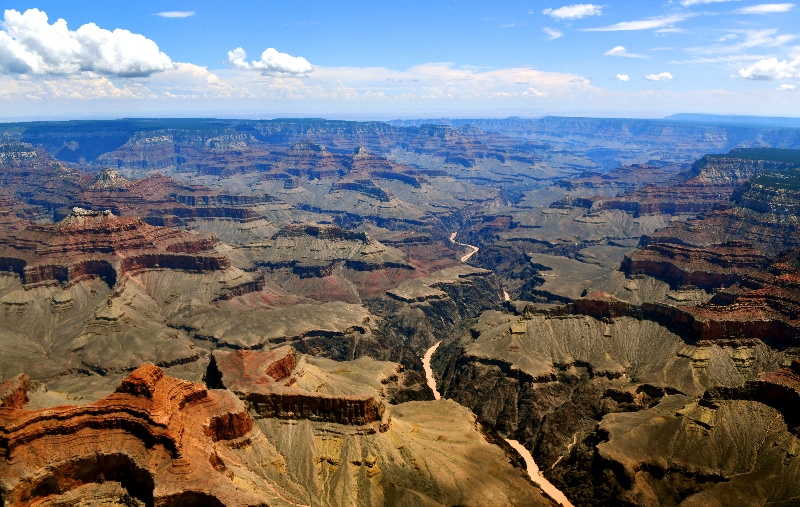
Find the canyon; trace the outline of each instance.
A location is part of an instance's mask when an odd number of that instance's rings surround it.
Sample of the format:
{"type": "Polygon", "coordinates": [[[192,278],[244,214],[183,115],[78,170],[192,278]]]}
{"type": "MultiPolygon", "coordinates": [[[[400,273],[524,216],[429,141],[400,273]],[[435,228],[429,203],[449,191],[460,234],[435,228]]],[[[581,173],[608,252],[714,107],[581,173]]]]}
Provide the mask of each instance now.
{"type": "Polygon", "coordinates": [[[313,119],[247,120],[144,119],[0,125],[0,502],[4,505],[208,505],[409,506],[790,505],[800,494],[796,487],[800,336],[800,148],[796,128],[719,125],[679,120],[544,119],[359,122],[313,119]]]}

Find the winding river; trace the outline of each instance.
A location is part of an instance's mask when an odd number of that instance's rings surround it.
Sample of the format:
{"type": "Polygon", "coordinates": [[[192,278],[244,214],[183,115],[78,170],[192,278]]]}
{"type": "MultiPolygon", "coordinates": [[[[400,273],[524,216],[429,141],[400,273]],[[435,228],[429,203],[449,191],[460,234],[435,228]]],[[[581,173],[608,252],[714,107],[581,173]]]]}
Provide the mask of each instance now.
{"type": "MultiPolygon", "coordinates": [[[[543,491],[558,503],[564,507],[573,507],[565,495],[540,474],[539,469],[529,451],[521,444],[517,440],[505,439],[507,443],[519,453],[523,458],[526,464],[527,471],[532,481],[538,485],[543,491]]],[[[428,349],[422,359],[428,386],[432,389],[435,400],[440,400],[441,396],[437,388],[436,380],[433,374],[431,363],[432,357],[442,342],[438,342],[428,349]]]]}
{"type": "Polygon", "coordinates": [[[455,241],[455,238],[457,234],[457,231],[451,234],[450,239],[451,243],[470,248],[472,251],[468,253],[460,258],[461,262],[465,262],[475,254],[479,251],[479,248],[473,245],[462,243],[455,241]]]}

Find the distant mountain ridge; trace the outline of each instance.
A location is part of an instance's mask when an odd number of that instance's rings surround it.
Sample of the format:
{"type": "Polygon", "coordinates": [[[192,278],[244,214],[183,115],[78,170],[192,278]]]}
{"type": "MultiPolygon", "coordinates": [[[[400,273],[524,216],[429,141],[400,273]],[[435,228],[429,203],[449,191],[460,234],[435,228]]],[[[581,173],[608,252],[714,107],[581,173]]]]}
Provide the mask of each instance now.
{"type": "Polygon", "coordinates": [[[729,125],[792,128],[800,128],[800,118],[784,117],[741,116],[739,115],[719,115],[688,113],[682,113],[668,116],[662,120],[698,124],[729,125]]]}

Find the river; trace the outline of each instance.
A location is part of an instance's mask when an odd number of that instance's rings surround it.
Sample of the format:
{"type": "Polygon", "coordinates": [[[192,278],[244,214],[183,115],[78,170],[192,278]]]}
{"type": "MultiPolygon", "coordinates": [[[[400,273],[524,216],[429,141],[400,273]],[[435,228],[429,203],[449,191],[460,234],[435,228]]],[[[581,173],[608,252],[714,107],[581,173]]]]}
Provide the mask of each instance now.
{"type": "Polygon", "coordinates": [[[433,392],[435,400],[441,399],[440,393],[438,392],[437,387],[436,380],[433,374],[432,368],[430,364],[432,356],[435,352],[441,343],[442,342],[438,342],[428,349],[423,358],[423,367],[426,375],[427,383],[433,392]]]}
{"type": "MultiPolygon", "coordinates": [[[[519,453],[523,458],[526,464],[527,471],[532,481],[538,485],[543,491],[558,503],[564,507],[573,507],[565,495],[556,488],[545,478],[540,474],[539,469],[529,451],[521,444],[517,440],[505,439],[507,443],[519,453]]],[[[433,355],[442,342],[438,342],[428,349],[422,359],[428,386],[432,389],[435,400],[440,400],[441,396],[437,388],[436,380],[433,374],[432,368],[430,363],[433,355]]]]}
{"type": "Polygon", "coordinates": [[[465,262],[470,259],[473,255],[479,251],[479,248],[473,245],[466,244],[464,243],[456,242],[455,239],[457,232],[453,232],[449,238],[452,243],[462,246],[470,248],[472,251],[466,254],[460,258],[461,262],[465,262]]]}

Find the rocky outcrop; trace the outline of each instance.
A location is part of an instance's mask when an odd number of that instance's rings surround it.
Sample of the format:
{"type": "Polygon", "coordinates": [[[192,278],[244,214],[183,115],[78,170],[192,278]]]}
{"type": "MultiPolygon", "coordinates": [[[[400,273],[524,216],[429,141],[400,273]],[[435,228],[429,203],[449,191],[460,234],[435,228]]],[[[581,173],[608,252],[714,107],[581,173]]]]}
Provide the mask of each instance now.
{"type": "Polygon", "coordinates": [[[168,133],[144,133],[137,135],[122,146],[113,151],[103,154],[96,160],[103,164],[109,164],[115,167],[122,168],[153,169],[165,169],[177,165],[177,158],[173,136],[168,133]]]}
{"type": "Polygon", "coordinates": [[[24,374],[20,374],[0,386],[0,409],[21,409],[27,401],[27,391],[30,386],[30,380],[28,376],[24,374]]]}
{"type": "Polygon", "coordinates": [[[790,171],[765,173],[759,175],[748,182],[734,192],[732,200],[742,207],[760,213],[766,213],[781,216],[800,216],[800,170],[796,169],[790,171]]]}
{"type": "MultiPolygon", "coordinates": [[[[260,417],[275,417],[285,419],[304,419],[350,425],[365,425],[380,421],[385,407],[374,389],[356,387],[350,394],[329,394],[318,390],[331,383],[333,389],[346,391],[348,386],[353,384],[345,379],[327,378],[325,383],[313,378],[323,376],[322,371],[307,363],[290,345],[267,351],[254,351],[242,350],[234,352],[214,351],[207,378],[218,379],[220,385],[232,391],[245,401],[250,409],[260,417]],[[307,377],[312,377],[311,382],[318,385],[317,390],[310,390],[307,377]],[[302,363],[299,368],[298,361],[302,363]]],[[[324,377],[337,376],[329,373],[324,377]]]]}
{"type": "Polygon", "coordinates": [[[6,505],[20,505],[69,503],[70,495],[78,491],[80,495],[102,494],[102,483],[113,482],[130,501],[159,506],[196,505],[264,505],[264,500],[248,488],[237,485],[236,476],[242,476],[243,462],[236,462],[226,449],[247,444],[254,437],[253,423],[243,403],[231,393],[224,391],[211,391],[200,385],[165,376],[157,366],[142,366],[125,379],[113,394],[97,402],[82,406],[66,406],[38,410],[0,407],[0,490],[6,505]]]}
{"type": "Polygon", "coordinates": [[[664,397],[659,404],[636,413],[609,414],[586,438],[576,444],[569,456],[562,461],[553,473],[556,484],[566,487],[569,495],[588,505],[606,504],[651,506],[674,505],[697,507],[708,505],[769,505],[797,497],[798,441],[797,437],[800,366],[795,358],[790,367],[759,374],[757,378],[736,386],[721,386],[710,388],[698,399],[675,393],[664,397]],[[568,477],[583,477],[582,484],[568,477]]]}
{"type": "Polygon", "coordinates": [[[359,179],[354,181],[346,181],[338,182],[333,185],[332,190],[346,190],[358,192],[366,196],[382,202],[388,202],[391,200],[392,194],[390,190],[382,189],[376,186],[372,180],[366,179],[359,179]]]}
{"type": "Polygon", "coordinates": [[[721,400],[749,400],[773,407],[780,412],[790,429],[796,433],[800,430],[800,359],[794,359],[789,367],[772,372],[762,373],[757,380],[749,381],[743,386],[731,388],[714,388],[704,393],[700,403],[705,406],[716,409],[721,400]]]}
{"type": "Polygon", "coordinates": [[[772,281],[775,285],[768,285],[726,296],[720,294],[708,303],[699,305],[675,305],[656,302],[645,302],[640,305],[634,305],[605,293],[595,292],[568,305],[552,310],[554,314],[570,313],[591,316],[598,319],[611,319],[619,317],[630,317],[657,322],[690,341],[729,341],[759,339],[778,347],[796,346],[800,337],[800,298],[799,287],[788,277],[780,277],[772,281]]]}

